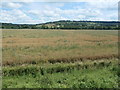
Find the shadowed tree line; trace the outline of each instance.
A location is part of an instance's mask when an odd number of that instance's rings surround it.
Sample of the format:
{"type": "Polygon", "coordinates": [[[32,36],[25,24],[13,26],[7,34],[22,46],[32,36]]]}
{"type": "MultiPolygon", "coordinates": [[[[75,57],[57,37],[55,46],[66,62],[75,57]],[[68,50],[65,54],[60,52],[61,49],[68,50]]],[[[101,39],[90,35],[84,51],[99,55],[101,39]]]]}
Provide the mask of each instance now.
{"type": "Polygon", "coordinates": [[[120,29],[120,22],[116,21],[72,21],[66,20],[62,20],[60,21],[50,22],[39,24],[19,24],[5,23],[1,23],[0,22],[1,26],[0,28],[5,29],[88,29],[103,30],[116,30],[120,29]]]}

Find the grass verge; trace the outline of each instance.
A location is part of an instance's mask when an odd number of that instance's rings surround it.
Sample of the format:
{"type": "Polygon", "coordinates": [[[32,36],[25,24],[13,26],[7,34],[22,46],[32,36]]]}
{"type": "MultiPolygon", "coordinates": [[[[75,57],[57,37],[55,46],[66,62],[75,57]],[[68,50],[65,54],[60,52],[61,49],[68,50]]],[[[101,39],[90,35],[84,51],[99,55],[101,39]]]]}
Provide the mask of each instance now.
{"type": "Polygon", "coordinates": [[[104,60],[98,62],[98,61],[82,63],[77,63],[79,62],[68,64],[63,63],[57,64],[46,64],[46,66],[44,65],[34,65],[24,66],[8,67],[3,68],[4,77],[3,78],[3,88],[118,88],[118,76],[119,74],[118,69],[117,60],[104,60]]]}

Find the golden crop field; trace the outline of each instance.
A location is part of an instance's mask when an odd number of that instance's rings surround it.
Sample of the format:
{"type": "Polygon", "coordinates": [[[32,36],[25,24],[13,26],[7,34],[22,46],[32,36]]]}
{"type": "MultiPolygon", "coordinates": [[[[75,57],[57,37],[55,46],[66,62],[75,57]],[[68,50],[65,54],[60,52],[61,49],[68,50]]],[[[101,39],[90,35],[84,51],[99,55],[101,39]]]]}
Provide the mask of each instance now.
{"type": "Polygon", "coordinates": [[[45,63],[50,62],[50,63],[65,62],[71,62],[89,60],[106,59],[117,58],[118,56],[118,32],[117,30],[113,31],[107,30],[98,30],[100,31],[94,30],[49,30],[31,30],[33,29],[27,30],[5,30],[5,29],[1,31],[3,35],[2,42],[3,50],[2,48],[3,58],[3,66],[8,65],[12,65],[31,64],[45,63]]]}

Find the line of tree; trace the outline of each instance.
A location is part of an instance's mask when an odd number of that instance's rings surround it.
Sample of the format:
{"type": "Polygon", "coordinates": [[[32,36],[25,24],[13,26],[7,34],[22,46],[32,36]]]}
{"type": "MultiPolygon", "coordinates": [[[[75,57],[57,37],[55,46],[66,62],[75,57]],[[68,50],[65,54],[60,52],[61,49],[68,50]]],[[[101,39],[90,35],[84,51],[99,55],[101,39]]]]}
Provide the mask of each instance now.
{"type": "Polygon", "coordinates": [[[108,21],[110,22],[106,21],[67,21],[69,20],[65,21],[63,20],[61,21],[51,22],[40,24],[33,24],[35,25],[29,24],[19,24],[5,23],[1,23],[1,27],[0,28],[5,29],[90,29],[105,30],[116,30],[120,29],[120,22],[114,21],[108,21]]]}

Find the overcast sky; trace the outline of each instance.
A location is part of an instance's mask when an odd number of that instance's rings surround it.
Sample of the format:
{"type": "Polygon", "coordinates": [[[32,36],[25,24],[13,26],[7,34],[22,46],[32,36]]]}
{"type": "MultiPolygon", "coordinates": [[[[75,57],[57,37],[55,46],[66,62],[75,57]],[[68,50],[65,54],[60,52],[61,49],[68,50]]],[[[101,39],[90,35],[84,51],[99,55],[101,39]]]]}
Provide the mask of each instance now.
{"type": "Polygon", "coordinates": [[[57,3],[52,2],[46,3],[48,2],[2,2],[2,7],[0,7],[1,13],[0,18],[0,22],[10,23],[29,24],[35,24],[47,22],[51,21],[66,20],[74,20],[78,21],[80,20],[103,21],[117,21],[118,19],[118,1],[116,0],[115,0],[108,2],[104,1],[100,2],[65,2],[67,3],[59,2],[55,2],[57,3]]]}

